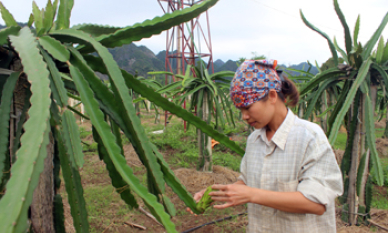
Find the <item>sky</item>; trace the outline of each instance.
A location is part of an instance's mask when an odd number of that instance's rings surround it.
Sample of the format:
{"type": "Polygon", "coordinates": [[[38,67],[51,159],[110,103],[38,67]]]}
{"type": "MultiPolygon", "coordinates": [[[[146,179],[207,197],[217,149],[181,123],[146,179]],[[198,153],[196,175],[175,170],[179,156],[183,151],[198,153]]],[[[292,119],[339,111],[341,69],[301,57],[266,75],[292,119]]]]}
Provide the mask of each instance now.
{"type": "MultiPolygon", "coordinates": [[[[308,61],[312,63],[316,62],[320,65],[332,56],[327,42],[322,36],[308,28],[301,19],[299,12],[301,9],[307,20],[332,38],[336,37],[340,47],[344,49],[344,37],[343,28],[335,12],[332,0],[292,0],[273,0],[269,1],[259,0],[219,0],[217,4],[208,11],[213,56],[213,60],[221,59],[225,62],[230,59],[237,60],[241,57],[250,58],[255,54],[278,60],[279,64],[290,65],[308,61]]],[[[71,17],[71,26],[84,23],[88,23],[124,27],[163,15],[163,10],[157,0],[74,0],[74,5],[71,17]]],[[[339,5],[346,19],[352,34],[358,15],[360,15],[360,23],[359,42],[364,45],[376,30],[388,11],[388,0],[338,0],[339,5]]],[[[32,0],[0,0],[3,4],[13,15],[18,22],[27,22],[32,9],[32,0]]],[[[148,39],[144,39],[134,44],[139,45],[145,45],[156,54],[161,51],[166,49],[166,34],[164,32],[148,39]]],[[[208,51],[202,38],[196,42],[198,51],[204,53],[208,51]]],[[[206,18],[203,14],[199,19],[202,27],[207,30],[206,18]]],[[[44,8],[48,0],[34,0],[40,8],[44,8]]],[[[388,25],[382,34],[386,41],[388,38],[388,25]]],[[[165,8],[165,1],[161,3],[165,8]]],[[[4,24],[1,18],[0,23],[4,24]]]]}

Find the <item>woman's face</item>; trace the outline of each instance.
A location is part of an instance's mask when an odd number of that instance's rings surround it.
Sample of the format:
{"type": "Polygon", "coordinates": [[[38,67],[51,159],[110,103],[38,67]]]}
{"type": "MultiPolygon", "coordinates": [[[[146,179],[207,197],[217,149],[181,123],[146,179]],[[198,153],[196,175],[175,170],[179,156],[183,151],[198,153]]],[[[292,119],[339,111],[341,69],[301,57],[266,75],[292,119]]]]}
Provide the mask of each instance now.
{"type": "Polygon", "coordinates": [[[246,107],[242,108],[240,108],[242,115],[243,120],[244,120],[250,125],[256,129],[259,129],[264,127],[268,125],[269,123],[273,118],[274,113],[275,109],[275,105],[270,103],[271,98],[267,99],[258,101],[246,107]]]}

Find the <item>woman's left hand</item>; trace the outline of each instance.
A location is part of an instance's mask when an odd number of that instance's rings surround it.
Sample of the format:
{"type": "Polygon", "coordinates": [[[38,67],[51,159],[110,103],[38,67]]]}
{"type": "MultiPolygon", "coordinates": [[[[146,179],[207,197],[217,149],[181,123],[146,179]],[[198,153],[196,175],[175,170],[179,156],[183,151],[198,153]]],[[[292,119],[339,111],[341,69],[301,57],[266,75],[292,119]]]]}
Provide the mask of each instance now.
{"type": "Polygon", "coordinates": [[[214,205],[213,207],[217,209],[222,209],[233,206],[241,205],[250,202],[251,197],[252,193],[252,188],[244,184],[238,184],[234,183],[236,184],[220,185],[216,184],[211,187],[216,190],[208,194],[212,196],[212,200],[226,203],[219,205],[214,205]]]}

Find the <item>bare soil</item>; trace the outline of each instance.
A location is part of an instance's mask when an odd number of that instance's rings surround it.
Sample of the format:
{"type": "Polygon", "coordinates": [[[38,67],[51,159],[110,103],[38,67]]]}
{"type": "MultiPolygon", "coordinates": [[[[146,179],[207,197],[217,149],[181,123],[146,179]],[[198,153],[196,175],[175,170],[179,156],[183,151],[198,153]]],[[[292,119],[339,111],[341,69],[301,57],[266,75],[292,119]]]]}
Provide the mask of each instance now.
{"type": "MultiPolygon", "coordinates": [[[[105,219],[97,222],[91,221],[92,232],[103,232],[101,233],[117,232],[121,233],[128,232],[166,232],[165,229],[149,217],[142,213],[136,210],[128,211],[124,217],[120,217],[116,216],[116,210],[121,205],[126,205],[121,199],[118,203],[111,203],[111,209],[102,209],[107,213],[105,219]],[[135,226],[137,223],[146,229],[141,229],[135,226]]],[[[187,213],[185,204],[167,187],[167,196],[169,196],[177,211],[177,215],[171,218],[179,232],[187,232],[187,230],[212,221],[239,214],[246,212],[246,206],[240,206],[228,209],[224,211],[209,209],[202,215],[194,215],[187,213]]],[[[208,186],[216,183],[221,184],[226,184],[235,182],[240,173],[221,166],[214,166],[214,172],[210,173],[200,172],[194,169],[180,168],[174,168],[174,173],[189,192],[193,194],[198,191],[208,186]]],[[[371,209],[371,219],[374,224],[357,226],[349,226],[340,219],[341,209],[337,209],[337,233],[387,232],[384,228],[388,229],[388,210],[371,209]]],[[[85,157],[86,161],[84,167],[80,172],[84,189],[91,186],[101,186],[110,184],[111,180],[106,170],[100,169],[106,165],[98,159],[98,155],[90,155],[85,157]],[[87,170],[95,170],[95,173],[85,172],[87,170]]],[[[214,224],[210,224],[193,231],[197,233],[220,232],[245,232],[245,227],[248,223],[246,215],[242,215],[214,224]]],[[[124,150],[128,165],[134,169],[136,175],[140,177],[146,172],[131,145],[125,145],[124,150]]],[[[66,231],[71,233],[75,232],[70,212],[70,208],[67,202],[67,195],[64,195],[65,219],[66,231]]],[[[378,150],[387,152],[388,140],[378,140],[377,143],[378,150]]],[[[173,150],[169,150],[162,153],[166,160],[175,154],[173,150]]],[[[337,149],[335,152],[338,162],[342,159],[343,151],[337,149]]],[[[82,125],[87,128],[91,128],[86,121],[82,125]]],[[[65,188],[61,187],[62,193],[65,193],[65,188]]],[[[110,195],[118,195],[115,191],[110,195]]],[[[144,205],[139,201],[140,205],[145,209],[144,205]]]]}

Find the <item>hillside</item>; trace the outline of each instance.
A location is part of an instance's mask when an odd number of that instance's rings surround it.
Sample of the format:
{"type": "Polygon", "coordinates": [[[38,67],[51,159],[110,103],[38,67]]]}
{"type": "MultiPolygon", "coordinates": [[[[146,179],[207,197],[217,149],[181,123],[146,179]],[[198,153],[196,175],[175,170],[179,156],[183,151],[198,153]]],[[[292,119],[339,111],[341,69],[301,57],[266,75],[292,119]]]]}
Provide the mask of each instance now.
{"type": "Polygon", "coordinates": [[[144,46],[138,46],[133,43],[125,46],[114,48],[109,50],[120,67],[125,70],[134,75],[136,74],[140,76],[147,76],[147,73],[151,71],[159,71],[164,70],[164,62],[157,58],[153,52],[144,46]]]}
{"type": "MultiPolygon", "coordinates": [[[[109,50],[120,67],[125,70],[134,75],[142,76],[147,78],[147,73],[151,71],[165,71],[165,66],[166,50],[161,51],[155,55],[152,51],[145,46],[132,43],[121,47],[114,48],[109,50]]],[[[214,72],[225,71],[236,71],[238,65],[238,61],[228,60],[225,62],[219,59],[214,62],[214,72]]],[[[283,69],[290,68],[294,69],[308,71],[309,66],[306,62],[302,62],[302,63],[294,65],[288,67],[284,65],[278,66],[283,69]]],[[[314,74],[318,73],[317,68],[313,66],[310,71],[310,72],[314,74]]],[[[173,70],[177,69],[176,68],[176,62],[172,60],[171,65],[173,70]]],[[[287,71],[292,75],[298,75],[298,73],[291,71],[287,71]]],[[[165,78],[161,76],[156,78],[161,82],[165,78]]],[[[23,27],[28,25],[25,23],[18,23],[18,24],[23,27]]],[[[0,24],[0,29],[5,28],[5,26],[0,24]]]]}

